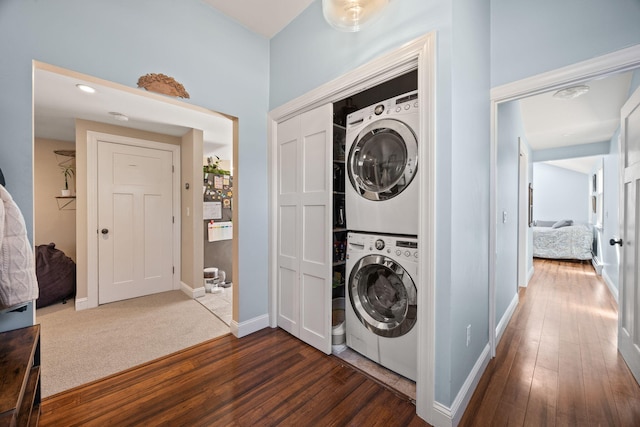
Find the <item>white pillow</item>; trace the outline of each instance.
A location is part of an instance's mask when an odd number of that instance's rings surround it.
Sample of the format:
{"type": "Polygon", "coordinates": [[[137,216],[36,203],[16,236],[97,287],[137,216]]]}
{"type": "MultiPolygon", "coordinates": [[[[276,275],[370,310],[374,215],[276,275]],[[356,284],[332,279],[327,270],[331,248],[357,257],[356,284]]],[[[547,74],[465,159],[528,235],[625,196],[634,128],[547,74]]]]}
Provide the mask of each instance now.
{"type": "Polygon", "coordinates": [[[563,227],[570,226],[573,224],[573,220],[567,219],[563,220],[560,220],[553,224],[551,228],[555,229],[563,227]]]}

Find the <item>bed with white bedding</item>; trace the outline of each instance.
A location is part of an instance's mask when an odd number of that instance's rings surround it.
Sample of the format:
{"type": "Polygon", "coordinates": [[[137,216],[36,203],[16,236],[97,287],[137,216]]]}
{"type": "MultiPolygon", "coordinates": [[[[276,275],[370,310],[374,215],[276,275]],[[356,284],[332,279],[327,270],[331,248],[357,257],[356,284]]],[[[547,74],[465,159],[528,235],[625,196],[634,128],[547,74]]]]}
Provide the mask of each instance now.
{"type": "Polygon", "coordinates": [[[569,220],[562,220],[564,221],[550,222],[537,221],[533,229],[533,256],[541,258],[562,259],[591,260],[592,256],[593,231],[590,225],[576,224],[569,220]]]}

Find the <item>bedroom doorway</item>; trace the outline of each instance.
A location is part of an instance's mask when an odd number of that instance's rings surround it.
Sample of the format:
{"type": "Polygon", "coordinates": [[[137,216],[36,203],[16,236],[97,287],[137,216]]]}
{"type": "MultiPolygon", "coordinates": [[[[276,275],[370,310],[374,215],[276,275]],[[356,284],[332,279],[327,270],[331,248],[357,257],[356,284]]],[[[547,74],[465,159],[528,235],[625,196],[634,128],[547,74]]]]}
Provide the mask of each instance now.
{"type": "MultiPolygon", "coordinates": [[[[490,239],[491,268],[490,273],[490,339],[491,353],[495,356],[495,349],[500,335],[510,318],[517,305],[517,293],[513,298],[513,302],[506,311],[497,311],[497,300],[506,296],[499,294],[496,285],[497,275],[501,273],[496,267],[496,254],[503,243],[497,238],[499,228],[503,219],[503,208],[498,205],[499,195],[498,191],[500,183],[497,176],[499,156],[498,132],[499,126],[498,106],[506,105],[512,101],[518,101],[531,96],[553,91],[580,84],[595,79],[600,79],[623,72],[637,70],[640,65],[640,44],[604,56],[576,64],[492,89],[491,93],[492,113],[494,118],[491,128],[491,149],[492,153],[491,178],[491,206],[490,239]]],[[[518,251],[518,244],[514,242],[516,246],[511,246],[511,250],[518,251]]],[[[513,280],[517,281],[520,276],[516,273],[513,280]]],[[[517,195],[511,196],[518,200],[517,195]]],[[[519,259],[516,264],[521,265],[519,259]]]]}

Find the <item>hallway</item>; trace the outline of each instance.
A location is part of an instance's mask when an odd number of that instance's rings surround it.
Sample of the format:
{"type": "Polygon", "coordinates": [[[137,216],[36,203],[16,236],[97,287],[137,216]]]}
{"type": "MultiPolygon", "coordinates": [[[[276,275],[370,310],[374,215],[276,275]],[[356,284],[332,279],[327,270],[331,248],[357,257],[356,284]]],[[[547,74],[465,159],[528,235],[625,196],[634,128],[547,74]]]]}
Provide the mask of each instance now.
{"type": "Polygon", "coordinates": [[[640,426],[640,389],[616,348],[617,342],[617,305],[603,280],[595,274],[591,265],[587,263],[534,259],[535,273],[527,288],[520,289],[520,303],[498,346],[496,356],[489,364],[465,412],[460,426],[487,426],[492,425],[527,426],[560,425],[583,426],[640,426]]]}

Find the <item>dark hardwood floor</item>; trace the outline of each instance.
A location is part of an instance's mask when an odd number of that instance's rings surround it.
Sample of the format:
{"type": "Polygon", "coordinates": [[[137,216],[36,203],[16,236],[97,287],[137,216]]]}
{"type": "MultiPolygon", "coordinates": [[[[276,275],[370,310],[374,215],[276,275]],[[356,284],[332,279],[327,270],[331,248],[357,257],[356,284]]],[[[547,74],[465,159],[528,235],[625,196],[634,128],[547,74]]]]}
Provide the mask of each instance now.
{"type": "Polygon", "coordinates": [[[150,363],[42,400],[40,426],[103,426],[107,425],[128,426],[265,426],[286,425],[309,426],[351,425],[356,426],[420,426],[427,425],[415,415],[415,405],[332,356],[327,356],[278,329],[267,328],[241,339],[228,335],[193,347],[150,363]]]}
{"type": "MultiPolygon", "coordinates": [[[[202,344],[117,375],[44,399],[40,424],[44,426],[105,425],[265,426],[280,425],[315,426],[343,425],[362,426],[412,426],[427,425],[415,415],[415,407],[409,400],[391,391],[334,357],[324,355],[279,329],[266,329],[241,339],[229,335],[202,344]]],[[[617,307],[605,285],[587,263],[535,260],[535,274],[528,287],[520,292],[520,303],[499,344],[496,355],[484,373],[460,424],[466,426],[640,426],[640,389],[616,349],[617,307]]]]}
{"type": "Polygon", "coordinates": [[[566,261],[557,261],[534,259],[535,273],[527,288],[520,291],[520,303],[498,347],[496,356],[485,371],[460,424],[467,426],[640,426],[640,388],[617,350],[617,305],[602,279],[596,275],[590,264],[566,261]]]}

